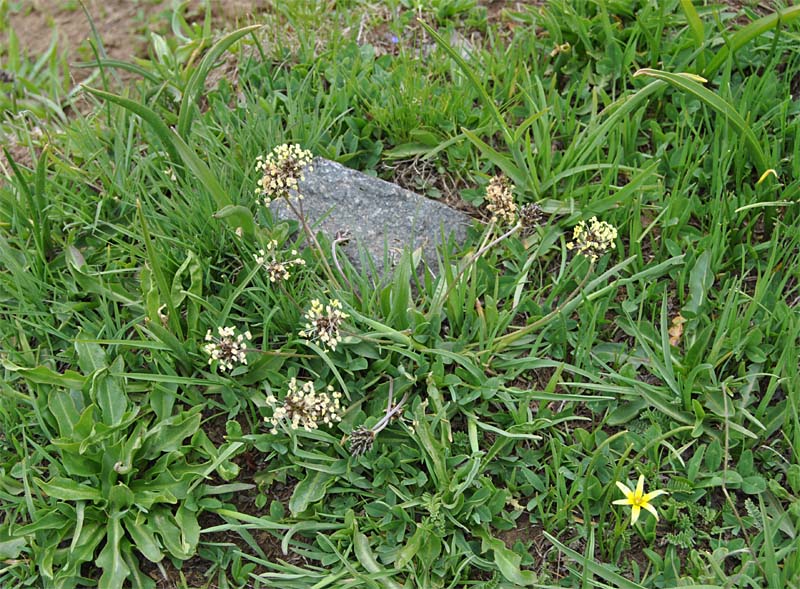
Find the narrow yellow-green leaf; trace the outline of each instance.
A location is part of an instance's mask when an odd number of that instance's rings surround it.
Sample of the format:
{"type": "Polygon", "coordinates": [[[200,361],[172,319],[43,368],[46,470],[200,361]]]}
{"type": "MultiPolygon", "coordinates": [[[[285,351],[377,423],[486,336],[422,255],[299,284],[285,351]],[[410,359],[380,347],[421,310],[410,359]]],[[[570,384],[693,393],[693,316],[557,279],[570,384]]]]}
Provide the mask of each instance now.
{"type": "Polygon", "coordinates": [[[422,20],[417,21],[434,40],[456,63],[479,94],[481,101],[495,120],[505,139],[508,146],[511,147],[513,138],[506,122],[496,104],[474,72],[461,55],[460,52],[455,49],[430,26],[422,20]]]}
{"type": "Polygon", "coordinates": [[[173,132],[159,116],[151,109],[141,104],[118,95],[87,87],[87,91],[105,100],[117,104],[139,116],[151,126],[165,146],[172,161],[176,163],[183,162],[194,174],[202,185],[206,187],[214,200],[219,210],[233,203],[227,193],[222,187],[216,177],[207,166],[180,136],[173,132]]]}
{"type": "Polygon", "coordinates": [[[569,548],[560,542],[553,536],[544,531],[544,536],[563,554],[581,565],[595,576],[599,577],[608,582],[621,589],[644,589],[643,586],[628,580],[612,570],[610,566],[605,565],[592,559],[588,559],[581,554],[569,548]]]}
{"type": "Polygon", "coordinates": [[[142,232],[142,237],[145,245],[145,249],[156,284],[160,294],[160,298],[167,307],[169,325],[180,339],[183,339],[183,335],[179,315],[172,301],[171,292],[164,270],[161,265],[158,252],[151,240],[145,216],[143,212],[140,200],[137,199],[136,206],[142,232]]]}

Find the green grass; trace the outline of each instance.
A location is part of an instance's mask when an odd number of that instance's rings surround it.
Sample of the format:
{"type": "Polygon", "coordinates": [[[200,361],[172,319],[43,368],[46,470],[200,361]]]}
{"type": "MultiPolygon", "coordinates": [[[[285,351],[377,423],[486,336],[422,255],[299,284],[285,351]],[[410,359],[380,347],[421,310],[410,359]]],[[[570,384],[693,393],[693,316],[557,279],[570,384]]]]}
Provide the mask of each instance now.
{"type": "Polygon", "coordinates": [[[142,80],[119,96],[95,82],[93,113],[48,123],[47,141],[31,137],[32,165],[12,165],[0,190],[0,499],[0,585],[19,587],[156,587],[167,587],[261,588],[362,587],[796,587],[800,585],[800,377],[798,373],[800,220],[797,209],[800,57],[795,7],[777,16],[678,2],[585,4],[556,1],[493,21],[475,2],[391,2],[377,6],[355,0],[330,6],[330,29],[315,43],[316,18],[306,2],[293,2],[265,16],[266,29],[217,36],[198,24],[157,42],[150,59],[136,63],[142,80]],[[324,235],[318,249],[297,223],[278,223],[256,200],[256,158],[285,141],[374,174],[403,176],[413,166],[436,173],[457,196],[480,208],[489,176],[502,171],[515,182],[517,203],[540,203],[546,221],[527,236],[478,222],[463,248],[445,248],[427,273],[410,254],[401,258],[391,279],[378,283],[346,262],[339,274],[324,235]],[[265,425],[293,378],[342,392],[340,421],[309,431],[265,425]],[[248,362],[227,372],[207,363],[205,334],[221,325],[252,332],[248,362]],[[300,338],[312,300],[340,299],[347,315],[336,350],[300,338]],[[615,246],[593,262],[568,250],[574,226],[595,216],[619,229],[615,246]],[[642,474],[646,490],[667,489],[634,526],[615,482],[633,486],[642,474]],[[302,257],[288,281],[274,283],[253,258],[274,239],[283,259],[302,257]],[[347,436],[360,426],[372,427],[403,397],[406,401],[364,456],[351,456],[347,436]],[[206,88],[205,80],[226,50],[237,56],[237,77],[206,88]],[[363,21],[371,44],[354,42],[363,21]],[[455,29],[472,45],[452,44],[455,29]]]}

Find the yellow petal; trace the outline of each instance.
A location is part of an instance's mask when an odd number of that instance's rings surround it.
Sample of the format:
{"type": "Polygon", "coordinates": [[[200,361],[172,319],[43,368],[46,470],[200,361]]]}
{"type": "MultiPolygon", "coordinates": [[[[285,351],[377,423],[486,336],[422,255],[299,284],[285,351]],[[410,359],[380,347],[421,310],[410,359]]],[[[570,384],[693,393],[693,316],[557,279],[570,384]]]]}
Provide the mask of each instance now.
{"type": "Polygon", "coordinates": [[[668,492],[664,490],[655,490],[643,496],[642,500],[644,501],[642,502],[648,502],[654,498],[658,496],[668,494],[668,492]]]}
{"type": "Polygon", "coordinates": [[[625,496],[630,501],[633,495],[633,491],[624,484],[618,481],[615,483],[620,490],[625,496]]]}
{"type": "Polygon", "coordinates": [[[647,503],[643,503],[642,507],[647,510],[655,517],[656,521],[658,521],[659,517],[657,512],[655,508],[651,505],[647,503]]]}
{"type": "Polygon", "coordinates": [[[632,508],[632,514],[631,525],[634,525],[637,521],[639,517],[640,513],[640,507],[637,505],[633,505],[632,508]]]}
{"type": "Polygon", "coordinates": [[[631,501],[627,499],[619,499],[621,500],[616,500],[612,501],[612,504],[619,505],[630,505],[631,501]]]}
{"type": "Polygon", "coordinates": [[[637,497],[642,497],[644,493],[644,475],[640,475],[639,479],[638,480],[635,495],[637,497]]]}

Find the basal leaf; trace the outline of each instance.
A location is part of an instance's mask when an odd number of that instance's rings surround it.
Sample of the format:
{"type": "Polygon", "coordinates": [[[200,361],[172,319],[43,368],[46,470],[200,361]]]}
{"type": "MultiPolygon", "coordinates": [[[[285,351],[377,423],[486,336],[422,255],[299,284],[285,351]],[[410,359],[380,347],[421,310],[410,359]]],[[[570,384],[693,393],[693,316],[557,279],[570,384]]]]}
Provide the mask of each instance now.
{"type": "Polygon", "coordinates": [[[310,471],[303,480],[298,483],[294,490],[289,502],[289,509],[294,517],[305,511],[312,504],[322,500],[326,493],[328,485],[333,481],[332,475],[321,471],[310,471]]]}

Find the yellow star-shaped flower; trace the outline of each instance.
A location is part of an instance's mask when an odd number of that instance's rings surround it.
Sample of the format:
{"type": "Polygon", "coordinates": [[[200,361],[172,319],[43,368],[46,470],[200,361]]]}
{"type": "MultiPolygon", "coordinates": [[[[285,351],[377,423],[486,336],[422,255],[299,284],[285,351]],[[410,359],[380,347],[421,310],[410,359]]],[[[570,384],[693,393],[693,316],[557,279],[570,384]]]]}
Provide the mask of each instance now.
{"type": "Polygon", "coordinates": [[[654,498],[661,495],[668,494],[666,490],[656,490],[646,494],[644,492],[644,477],[642,474],[639,479],[635,490],[632,490],[622,483],[617,480],[616,485],[625,496],[625,499],[617,500],[613,501],[613,504],[622,505],[632,505],[632,512],[631,525],[635,524],[639,517],[641,509],[643,508],[650,512],[658,520],[658,515],[656,510],[649,502],[654,498]]]}

